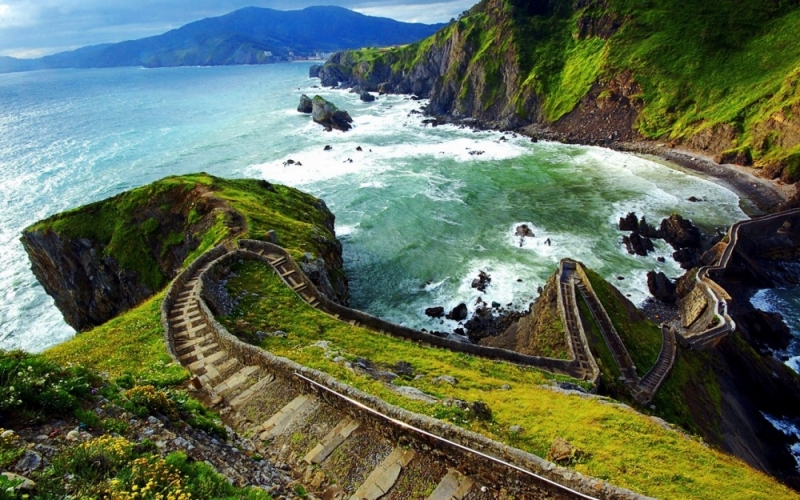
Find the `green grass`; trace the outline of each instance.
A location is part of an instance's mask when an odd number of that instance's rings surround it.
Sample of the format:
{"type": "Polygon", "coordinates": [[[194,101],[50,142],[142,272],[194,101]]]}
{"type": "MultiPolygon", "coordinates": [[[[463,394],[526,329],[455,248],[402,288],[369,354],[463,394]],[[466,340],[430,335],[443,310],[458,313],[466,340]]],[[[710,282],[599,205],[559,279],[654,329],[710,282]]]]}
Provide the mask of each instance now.
{"type": "MultiPolygon", "coordinates": [[[[378,54],[373,50],[349,52],[347,62],[388,62],[396,72],[407,72],[424,59],[433,46],[441,46],[448,38],[460,41],[453,53],[472,53],[467,68],[452,68],[445,78],[456,84],[456,108],[463,111],[471,100],[478,97],[486,111],[510,82],[504,81],[500,70],[514,62],[519,83],[508,106],[518,115],[536,122],[540,110],[527,108],[530,102],[536,102],[547,121],[553,123],[574,109],[595,82],[606,82],[629,70],[642,92],[632,97],[642,107],[635,129],[649,139],[687,139],[708,128],[723,124],[733,127],[736,135],[732,148],[750,148],[756,160],[762,164],[786,160],[796,145],[780,146],[763,126],[778,112],[788,116],[800,100],[797,83],[800,72],[800,37],[795,36],[800,20],[800,7],[795,1],[719,0],[692,2],[687,0],[586,2],[588,6],[575,11],[569,2],[536,3],[508,0],[502,3],[482,2],[471,9],[470,14],[424,41],[378,54]],[[582,36],[578,27],[582,18],[618,20],[623,26],[607,40],[582,36]],[[470,91],[478,80],[486,83],[484,95],[474,97],[470,91]]],[[[798,166],[786,178],[800,177],[798,166]]]]}
{"type": "Polygon", "coordinates": [[[698,441],[666,429],[647,417],[630,409],[554,392],[541,386],[551,383],[551,376],[538,371],[441,350],[432,350],[346,324],[308,306],[295,294],[265,264],[246,262],[234,268],[237,276],[227,284],[234,296],[245,290],[258,293],[243,296],[232,315],[221,319],[232,332],[246,337],[258,330],[267,332],[279,329],[289,333],[287,338],[269,337],[261,345],[273,353],[326,372],[351,385],[407,409],[440,418],[544,457],[556,437],[563,437],[585,453],[585,458],[573,467],[578,471],[642,493],[663,498],[795,498],[794,493],[771,478],[750,468],[740,460],[707,447],[698,441]],[[491,422],[481,422],[439,404],[429,405],[402,397],[367,376],[359,376],[334,359],[338,356],[350,361],[362,356],[387,369],[399,361],[408,361],[422,378],[418,380],[402,380],[401,384],[414,386],[432,395],[488,403],[493,415],[491,422]],[[455,376],[459,382],[456,386],[432,384],[432,378],[444,374],[455,376]],[[313,345],[322,340],[330,342],[330,353],[313,345]],[[519,434],[509,433],[508,427],[519,424],[525,430],[519,434]],[[500,389],[507,383],[511,390],[500,389]]]}
{"type": "Polygon", "coordinates": [[[624,297],[610,284],[592,270],[586,269],[587,275],[596,294],[604,307],[627,349],[635,365],[640,376],[644,376],[656,362],[662,345],[662,335],[659,327],[647,319],[630,302],[626,308],[624,297]]]}
{"type": "Polygon", "coordinates": [[[169,177],[146,186],[128,191],[111,198],[59,214],[32,225],[24,232],[53,231],[73,239],[85,238],[100,246],[105,254],[116,259],[122,269],[135,272],[151,290],[158,291],[166,285],[173,265],[187,264],[218,243],[233,237],[264,239],[268,230],[275,230],[284,246],[297,257],[307,251],[320,256],[325,250],[325,243],[333,242],[334,236],[324,225],[325,214],[311,208],[319,200],[292,188],[276,185],[271,187],[262,181],[251,179],[223,179],[200,173],[189,175],[169,177]],[[195,241],[184,263],[169,262],[170,250],[188,241],[195,241]],[[218,202],[206,200],[202,195],[211,190],[218,202]],[[204,218],[208,218],[208,224],[202,224],[204,218]]]}
{"type": "Polygon", "coordinates": [[[137,308],[131,310],[90,331],[78,335],[72,339],[48,350],[43,353],[47,359],[65,366],[82,366],[108,375],[113,378],[129,375],[141,382],[161,386],[175,385],[187,379],[189,374],[183,367],[173,362],[166,350],[160,318],[160,307],[164,293],[159,293],[137,308]]]}

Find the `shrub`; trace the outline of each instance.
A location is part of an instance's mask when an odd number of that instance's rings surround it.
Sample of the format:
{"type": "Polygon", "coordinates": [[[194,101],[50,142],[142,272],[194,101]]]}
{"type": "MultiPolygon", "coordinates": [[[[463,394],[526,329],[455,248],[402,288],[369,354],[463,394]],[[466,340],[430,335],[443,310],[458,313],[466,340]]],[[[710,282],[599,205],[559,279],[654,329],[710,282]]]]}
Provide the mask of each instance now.
{"type": "Polygon", "coordinates": [[[81,367],[63,368],[48,361],[40,355],[33,355],[18,351],[0,351],[0,415],[8,415],[14,412],[28,411],[50,415],[61,415],[70,413],[79,407],[82,400],[90,396],[92,387],[91,381],[97,378],[81,367]]]}

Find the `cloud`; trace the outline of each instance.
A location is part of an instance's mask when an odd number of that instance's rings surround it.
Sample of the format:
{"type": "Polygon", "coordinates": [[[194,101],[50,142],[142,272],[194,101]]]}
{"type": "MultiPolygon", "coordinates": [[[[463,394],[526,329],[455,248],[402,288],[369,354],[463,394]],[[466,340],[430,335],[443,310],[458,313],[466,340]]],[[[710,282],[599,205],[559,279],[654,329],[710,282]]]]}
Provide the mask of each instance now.
{"type": "Polygon", "coordinates": [[[446,22],[474,4],[476,0],[220,0],[0,0],[0,53],[33,54],[43,55],[56,52],[63,48],[121,41],[155,35],[198,19],[221,15],[246,6],[266,7],[286,10],[299,9],[313,5],[338,5],[369,15],[394,18],[402,21],[431,23],[446,22]]]}

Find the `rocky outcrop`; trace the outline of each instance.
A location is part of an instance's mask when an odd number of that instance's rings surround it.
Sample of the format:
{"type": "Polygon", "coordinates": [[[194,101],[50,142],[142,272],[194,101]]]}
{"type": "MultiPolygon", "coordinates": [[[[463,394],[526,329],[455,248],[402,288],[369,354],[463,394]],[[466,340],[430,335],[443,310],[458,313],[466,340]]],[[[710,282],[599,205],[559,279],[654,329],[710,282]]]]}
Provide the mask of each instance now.
{"type": "Polygon", "coordinates": [[[677,299],[675,284],[662,272],[657,273],[653,271],[647,273],[647,282],[650,293],[659,301],[669,303],[674,303],[677,299]]]}
{"type": "Polygon", "coordinates": [[[660,236],[676,250],[683,248],[700,248],[703,242],[703,238],[699,229],[690,221],[677,214],[673,214],[669,218],[662,220],[659,231],[660,236]]]}
{"type": "Polygon", "coordinates": [[[300,102],[298,106],[297,111],[301,113],[310,114],[313,112],[313,104],[311,98],[304,94],[300,97],[300,102]]]}
{"type": "MultiPolygon", "coordinates": [[[[233,239],[246,230],[245,218],[224,199],[214,194],[230,181],[208,177],[209,185],[192,178],[170,178],[40,222],[24,231],[21,240],[30,260],[33,273],[64,316],[65,321],[78,331],[91,329],[136,306],[163,288],[175,276],[212,228],[233,239]],[[219,228],[219,221],[224,221],[224,228],[219,228]]],[[[322,216],[314,218],[321,225],[310,228],[315,256],[304,263],[315,284],[332,300],[347,305],[348,295],[347,279],[344,275],[341,244],[334,237],[334,217],[323,201],[308,196],[307,212],[317,211],[322,216]]],[[[253,181],[247,194],[260,192],[265,196],[278,196],[275,187],[265,181],[253,181]]]]}
{"type": "Polygon", "coordinates": [[[373,95],[366,91],[361,91],[360,94],[360,100],[364,102],[373,102],[377,99],[373,95]]]}
{"type": "Polygon", "coordinates": [[[351,129],[353,120],[347,112],[339,109],[332,103],[319,96],[314,96],[312,103],[312,117],[313,121],[323,126],[328,131],[335,129],[343,131],[347,131],[351,129]]]}
{"type": "MultiPolygon", "coordinates": [[[[229,211],[223,201],[205,196],[209,193],[209,189],[201,185],[187,191],[181,186],[144,199],[129,215],[130,220],[116,237],[128,237],[130,241],[103,239],[90,229],[81,231],[59,230],[58,224],[41,223],[24,230],[21,240],[31,262],[33,273],[62,313],[67,324],[79,331],[90,329],[137,305],[157,292],[166,282],[174,277],[185,259],[200,243],[200,238],[214,223],[218,214],[229,211]],[[174,234],[182,234],[181,240],[169,238],[174,234]],[[171,210],[162,210],[163,205],[171,206],[171,210]]],[[[102,225],[110,222],[101,219],[109,204],[123,204],[133,199],[135,191],[83,208],[77,215],[84,223],[102,225]]],[[[61,216],[56,216],[48,221],[58,221],[61,216]]]]}
{"type": "Polygon", "coordinates": [[[317,78],[319,77],[320,71],[323,67],[325,65],[316,64],[309,66],[309,78],[317,78]]]}

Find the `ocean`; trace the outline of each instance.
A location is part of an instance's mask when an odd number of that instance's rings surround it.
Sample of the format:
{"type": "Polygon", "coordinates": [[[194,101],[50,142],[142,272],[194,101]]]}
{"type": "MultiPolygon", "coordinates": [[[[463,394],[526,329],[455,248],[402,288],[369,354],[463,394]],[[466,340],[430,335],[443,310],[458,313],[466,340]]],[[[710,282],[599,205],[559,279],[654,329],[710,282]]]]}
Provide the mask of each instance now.
{"type": "Polygon", "coordinates": [[[319,81],[308,77],[308,64],[203,68],[63,70],[0,75],[0,348],[42,351],[75,335],[34,277],[18,236],[25,227],[49,215],[101,199],[170,175],[203,171],[223,177],[253,177],[293,186],[323,198],[337,217],[336,232],[342,242],[353,307],[411,327],[441,329],[456,326],[425,317],[424,309],[435,305],[450,308],[464,301],[474,310],[476,298],[525,309],[564,256],[578,259],[601,273],[637,304],[647,298],[646,272],[658,269],[675,278],[682,273],[664,242],[656,242],[656,252],[647,257],[630,256],[622,246],[616,220],[632,210],[654,223],[676,211],[711,232],[744,218],[736,194],[712,182],[648,159],[599,148],[540,142],[497,132],[477,132],[452,126],[426,127],[417,111],[424,103],[401,96],[383,96],[371,104],[346,91],[315,88],[319,81]],[[296,111],[301,93],[322,95],[353,115],[355,128],[348,133],[327,132],[296,111]],[[469,286],[480,270],[488,272],[493,280],[484,295],[469,286]],[[530,225],[536,237],[522,240],[513,233],[521,222],[530,225]],[[303,164],[284,166],[290,158],[303,164]]]}

